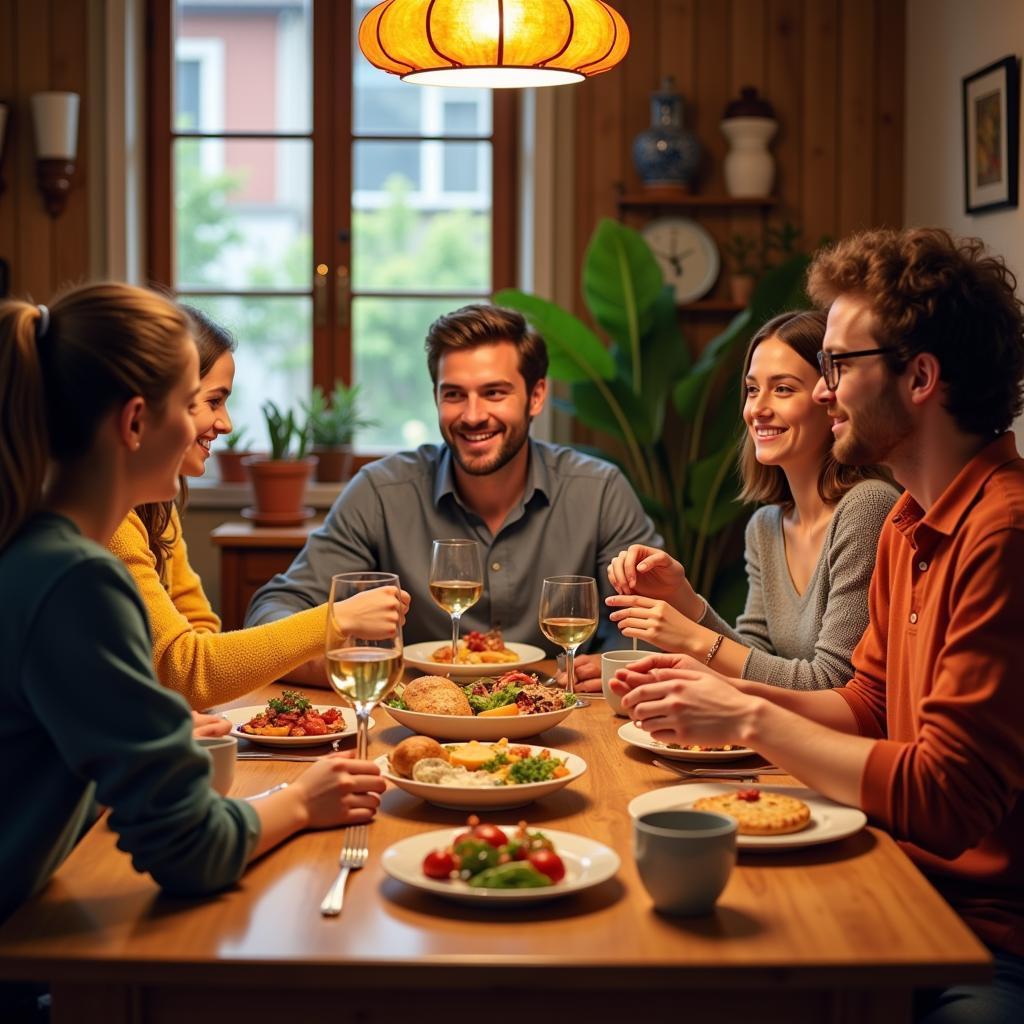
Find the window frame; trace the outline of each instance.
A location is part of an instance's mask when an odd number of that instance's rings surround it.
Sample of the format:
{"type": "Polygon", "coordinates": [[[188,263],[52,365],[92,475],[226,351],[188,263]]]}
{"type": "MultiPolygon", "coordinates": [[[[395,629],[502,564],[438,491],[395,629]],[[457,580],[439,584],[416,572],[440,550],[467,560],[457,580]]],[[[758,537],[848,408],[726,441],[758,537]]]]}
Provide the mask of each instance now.
{"type": "MultiPolygon", "coordinates": [[[[343,4],[327,0],[312,0],[313,81],[312,86],[312,133],[220,131],[212,138],[312,138],[312,285],[310,289],[283,288],[279,291],[216,289],[215,294],[253,296],[309,294],[312,302],[312,378],[309,384],[330,391],[336,378],[352,383],[353,349],[351,306],[352,154],[353,141],[352,2],[343,4]],[[317,266],[326,268],[326,274],[316,274],[317,266]]],[[[148,190],[145,265],[149,282],[174,293],[173,142],[181,133],[174,131],[174,0],[146,0],[147,96],[146,159],[148,190]]],[[[519,100],[513,89],[493,91],[491,136],[477,139],[491,144],[491,292],[516,284],[518,236],[517,217],[519,100]]],[[[392,294],[409,298],[438,297],[438,293],[405,291],[392,294]]],[[[357,464],[370,460],[376,453],[357,453],[357,464]]],[[[471,301],[459,292],[452,301],[471,301]]]]}

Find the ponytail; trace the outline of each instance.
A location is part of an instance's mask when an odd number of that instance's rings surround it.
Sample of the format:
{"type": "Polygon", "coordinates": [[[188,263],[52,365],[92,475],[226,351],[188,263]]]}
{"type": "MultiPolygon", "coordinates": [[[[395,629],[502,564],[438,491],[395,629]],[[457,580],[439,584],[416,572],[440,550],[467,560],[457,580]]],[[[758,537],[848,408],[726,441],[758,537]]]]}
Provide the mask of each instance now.
{"type": "Polygon", "coordinates": [[[49,461],[70,464],[91,450],[100,421],[112,409],[138,395],[159,413],[184,366],[189,321],[175,304],[150,291],[125,284],[105,283],[77,287],[56,298],[49,310],[16,300],[0,301],[0,551],[6,546],[40,505],[49,461]]]}
{"type": "Polygon", "coordinates": [[[20,300],[0,302],[0,550],[4,549],[23,524],[37,509],[40,502],[48,463],[48,450],[44,391],[37,336],[43,324],[43,310],[20,300]]]}

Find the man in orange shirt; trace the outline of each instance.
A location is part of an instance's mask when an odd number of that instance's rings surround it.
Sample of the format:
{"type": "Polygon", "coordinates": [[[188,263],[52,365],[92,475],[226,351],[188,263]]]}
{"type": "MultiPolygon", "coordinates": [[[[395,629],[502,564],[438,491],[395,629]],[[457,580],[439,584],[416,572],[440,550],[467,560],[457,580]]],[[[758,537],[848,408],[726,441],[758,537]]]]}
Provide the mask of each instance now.
{"type": "Polygon", "coordinates": [[[1024,626],[1024,465],[1008,429],[1021,410],[1024,373],[1024,319],[1012,274],[975,241],[955,242],[944,230],[870,231],[843,241],[817,257],[809,273],[809,294],[829,311],[816,396],[832,416],[834,453],[841,463],[885,463],[905,490],[882,530],[869,598],[870,623],[853,656],[854,676],[844,688],[814,692],[789,691],[720,676],[684,656],[655,655],[620,673],[616,686],[632,718],[659,741],[709,744],[743,741],[825,795],[861,808],[887,830],[993,951],[995,982],[920,994],[919,1020],[940,1022],[1024,1020],[1024,695],[1021,684],[1021,639],[1024,626]]]}

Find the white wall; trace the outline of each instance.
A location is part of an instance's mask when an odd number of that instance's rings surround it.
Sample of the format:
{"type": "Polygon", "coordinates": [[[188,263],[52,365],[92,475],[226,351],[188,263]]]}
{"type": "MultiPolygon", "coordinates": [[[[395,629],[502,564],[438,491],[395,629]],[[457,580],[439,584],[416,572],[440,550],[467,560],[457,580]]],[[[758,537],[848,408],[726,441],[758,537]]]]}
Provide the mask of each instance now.
{"type": "MultiPolygon", "coordinates": [[[[994,252],[1003,256],[1024,287],[1024,206],[975,215],[965,214],[964,203],[961,78],[1005,56],[1024,54],[1024,0],[907,0],[906,106],[904,204],[906,226],[944,226],[955,234],[981,237],[994,252]]],[[[1024,416],[1015,425],[1019,448],[1024,449],[1024,416]]]]}

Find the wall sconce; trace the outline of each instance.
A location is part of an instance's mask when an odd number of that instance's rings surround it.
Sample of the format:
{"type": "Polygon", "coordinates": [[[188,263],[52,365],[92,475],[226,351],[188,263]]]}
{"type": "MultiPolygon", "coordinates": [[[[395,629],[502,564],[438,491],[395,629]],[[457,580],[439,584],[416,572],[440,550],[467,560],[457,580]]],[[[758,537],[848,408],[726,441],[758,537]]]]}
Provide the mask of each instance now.
{"type": "Polygon", "coordinates": [[[0,195],[4,190],[4,183],[2,175],[2,168],[4,148],[6,125],[8,117],[8,106],[4,103],[0,102],[0,195]]]}
{"type": "Polygon", "coordinates": [[[31,95],[31,103],[35,129],[38,185],[43,195],[46,208],[51,217],[56,218],[64,209],[74,173],[77,150],[78,119],[80,96],[75,92],[43,92],[31,95]]]}

